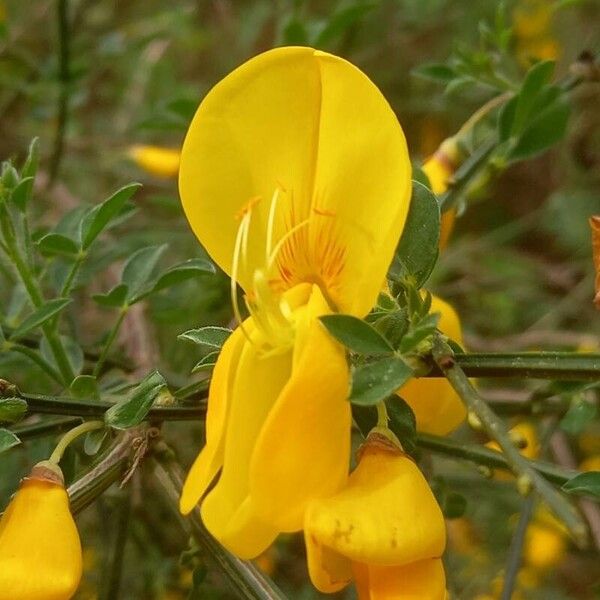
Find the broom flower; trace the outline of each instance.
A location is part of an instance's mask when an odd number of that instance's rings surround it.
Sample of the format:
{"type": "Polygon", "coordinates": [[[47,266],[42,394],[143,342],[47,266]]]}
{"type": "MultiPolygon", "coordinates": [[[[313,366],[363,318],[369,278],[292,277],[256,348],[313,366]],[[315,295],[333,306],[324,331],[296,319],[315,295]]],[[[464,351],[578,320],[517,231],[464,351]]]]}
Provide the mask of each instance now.
{"type": "Polygon", "coordinates": [[[249,60],[214,87],[203,100],[191,124],[182,149],[179,184],[184,211],[195,234],[217,264],[231,277],[233,307],[239,324],[222,349],[211,380],[206,421],[206,443],[188,474],[179,505],[185,514],[197,505],[220,470],[220,478],[201,503],[201,515],[209,531],[232,552],[247,559],[258,556],[280,533],[300,530],[309,501],[332,494],[346,482],[350,451],[349,372],[343,347],[329,336],[317,317],[337,311],[363,318],[375,302],[406,219],[411,189],[411,170],[404,135],[394,113],[374,84],[356,67],[336,56],[304,47],[274,49],[249,60]],[[243,321],[236,286],[241,286],[249,316],[243,321]]]}

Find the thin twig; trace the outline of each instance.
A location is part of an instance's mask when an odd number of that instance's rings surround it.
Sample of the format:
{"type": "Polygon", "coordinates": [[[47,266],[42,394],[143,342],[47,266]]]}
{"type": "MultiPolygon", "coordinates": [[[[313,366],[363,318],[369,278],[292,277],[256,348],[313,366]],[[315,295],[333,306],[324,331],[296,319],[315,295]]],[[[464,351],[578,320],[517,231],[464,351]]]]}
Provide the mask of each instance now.
{"type": "Polygon", "coordinates": [[[517,485],[522,493],[527,494],[532,488],[536,490],[552,510],[565,524],[571,532],[575,541],[580,545],[585,545],[587,536],[587,529],[580,516],[570,503],[535,470],[514,445],[505,424],[481,398],[467,376],[457,363],[452,350],[438,335],[434,338],[433,355],[435,361],[454,389],[466,405],[467,409],[478,417],[489,436],[496,441],[502,450],[512,471],[517,477],[517,485]]]}

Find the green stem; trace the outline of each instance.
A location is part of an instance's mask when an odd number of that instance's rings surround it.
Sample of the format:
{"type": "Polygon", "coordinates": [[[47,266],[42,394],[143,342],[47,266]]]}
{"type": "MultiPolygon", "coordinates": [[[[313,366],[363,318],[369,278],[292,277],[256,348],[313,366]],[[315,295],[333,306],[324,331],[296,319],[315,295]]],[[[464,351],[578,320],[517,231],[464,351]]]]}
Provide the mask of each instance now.
{"type": "MultiPolygon", "coordinates": [[[[600,381],[600,354],[568,352],[525,352],[523,353],[467,353],[454,355],[453,360],[464,372],[468,377],[521,377],[556,380],[587,381],[600,381]]],[[[441,370],[433,362],[434,369],[427,375],[431,377],[441,376],[441,370]]]]}
{"type": "Polygon", "coordinates": [[[102,371],[102,368],[107,358],[112,345],[117,336],[124,319],[128,311],[128,307],[123,307],[120,312],[118,317],[109,334],[93,372],[93,377],[98,377],[102,371]]]}
{"type": "Polygon", "coordinates": [[[490,438],[496,441],[502,450],[511,469],[517,478],[517,485],[520,491],[526,495],[532,487],[536,490],[552,510],[568,527],[577,543],[581,545],[585,543],[587,530],[580,516],[570,503],[553,487],[545,479],[541,477],[513,444],[505,424],[482,399],[458,364],[450,347],[438,335],[434,338],[433,355],[435,361],[465,405],[468,410],[476,414],[490,438]]]}
{"type": "Polygon", "coordinates": [[[47,419],[40,422],[29,425],[22,425],[11,428],[11,431],[22,440],[32,439],[49,434],[53,435],[72,428],[81,423],[80,417],[59,417],[52,419],[47,419]]]}
{"type": "Polygon", "coordinates": [[[183,485],[184,476],[180,466],[175,460],[173,452],[163,444],[157,444],[155,457],[152,461],[154,469],[154,475],[174,513],[181,521],[183,526],[190,530],[207,557],[214,561],[215,565],[227,579],[236,592],[235,597],[250,600],[284,600],[285,596],[275,585],[250,562],[241,560],[230,553],[219,544],[206,529],[201,519],[198,507],[194,509],[187,519],[183,518],[178,509],[179,500],[183,485]]]}
{"type": "MultiPolygon", "coordinates": [[[[39,394],[19,393],[17,395],[27,401],[29,413],[76,416],[90,418],[102,418],[105,412],[115,404],[110,402],[78,399],[67,397],[59,397],[39,394]]],[[[199,402],[189,406],[158,406],[151,409],[148,414],[148,421],[171,421],[200,420],[204,418],[206,413],[206,406],[204,402],[199,402]]],[[[206,397],[198,396],[199,401],[206,397]]]]}
{"type": "Polygon", "coordinates": [[[48,460],[58,465],[66,449],[75,439],[84,434],[91,431],[106,427],[104,421],[89,421],[81,424],[70,430],[63,436],[54,450],[48,460]]]}
{"type": "MultiPolygon", "coordinates": [[[[424,449],[444,455],[462,459],[491,468],[510,469],[510,465],[504,454],[477,444],[467,444],[458,442],[449,438],[422,433],[418,433],[416,440],[418,446],[424,449]]],[[[580,472],[575,470],[558,467],[553,464],[542,461],[530,460],[529,465],[547,479],[553,483],[561,486],[580,472]]]]}
{"type": "Polygon", "coordinates": [[[85,475],[69,486],[68,490],[72,512],[76,514],[88,506],[109,487],[120,478],[125,470],[132,446],[133,430],[129,430],[120,436],[85,475]]]}
{"type": "Polygon", "coordinates": [[[63,379],[60,373],[49,363],[44,359],[38,351],[19,344],[11,344],[9,350],[11,351],[20,353],[26,356],[46,373],[50,377],[60,385],[63,385],[63,379]]]}
{"type": "Polygon", "coordinates": [[[508,559],[505,571],[502,592],[499,600],[511,600],[521,562],[522,551],[528,526],[532,518],[535,501],[534,496],[529,496],[524,502],[522,507],[516,532],[512,539],[509,551],[508,559]]]}
{"type": "Polygon", "coordinates": [[[85,259],[85,254],[80,254],[77,258],[73,263],[69,272],[64,282],[60,292],[59,297],[63,298],[68,297],[72,289],[72,285],[77,274],[82,264],[85,259]]]}

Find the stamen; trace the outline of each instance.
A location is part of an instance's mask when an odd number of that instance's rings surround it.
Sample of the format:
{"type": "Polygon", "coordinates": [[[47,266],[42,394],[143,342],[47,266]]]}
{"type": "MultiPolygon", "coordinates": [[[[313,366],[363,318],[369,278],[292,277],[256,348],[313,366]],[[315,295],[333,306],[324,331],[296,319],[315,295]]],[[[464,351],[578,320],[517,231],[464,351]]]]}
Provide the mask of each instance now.
{"type": "Polygon", "coordinates": [[[240,224],[237,231],[232,262],[232,266],[230,284],[230,290],[232,306],[235,318],[245,337],[250,343],[254,343],[244,327],[238,301],[237,292],[238,279],[240,263],[240,258],[245,239],[247,243],[248,232],[251,220],[252,204],[248,204],[242,215],[240,224]]]}
{"type": "Polygon", "coordinates": [[[265,258],[268,263],[268,261],[272,251],[273,236],[276,211],[279,198],[280,191],[281,187],[277,187],[275,191],[272,198],[269,211],[267,233],[266,250],[266,254],[265,258]]]}
{"type": "Polygon", "coordinates": [[[287,241],[301,229],[306,226],[310,223],[310,218],[307,218],[299,223],[293,227],[279,240],[274,249],[268,258],[267,263],[267,271],[270,271],[279,253],[284,246],[287,241]]]}

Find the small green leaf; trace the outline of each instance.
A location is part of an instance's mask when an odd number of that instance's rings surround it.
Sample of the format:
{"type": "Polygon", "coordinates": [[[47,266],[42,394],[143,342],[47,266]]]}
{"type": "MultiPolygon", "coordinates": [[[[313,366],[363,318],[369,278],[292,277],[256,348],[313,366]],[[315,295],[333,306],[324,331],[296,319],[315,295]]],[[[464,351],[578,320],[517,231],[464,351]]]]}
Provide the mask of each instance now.
{"type": "Polygon", "coordinates": [[[396,395],[392,395],[387,398],[386,405],[389,421],[388,426],[398,438],[406,452],[412,455],[416,452],[417,448],[416,439],[416,418],[410,406],[400,397],[396,395]]]}
{"type": "Polygon", "coordinates": [[[37,246],[40,252],[45,256],[60,255],[73,257],[77,255],[79,251],[77,244],[73,240],[68,237],[58,233],[48,233],[37,241],[37,246]]]}
{"type": "Polygon", "coordinates": [[[230,329],[216,326],[207,326],[205,327],[189,330],[179,335],[177,339],[188,340],[200,345],[203,345],[220,350],[228,337],[232,332],[230,329]]]}
{"type": "Polygon", "coordinates": [[[389,277],[394,280],[399,281],[411,276],[415,281],[415,285],[419,288],[425,283],[437,262],[440,230],[440,211],[438,203],[431,191],[421,184],[413,181],[413,192],[406,223],[389,272],[389,277]]]}
{"type": "Polygon", "coordinates": [[[463,516],[467,507],[467,500],[463,495],[453,491],[448,491],[444,496],[440,506],[446,519],[456,519],[463,516]]]}
{"type": "Polygon", "coordinates": [[[503,142],[509,139],[511,135],[518,100],[518,96],[515,96],[508,101],[501,109],[498,114],[498,125],[497,123],[499,141],[503,142]]]}
{"type": "Polygon", "coordinates": [[[570,107],[564,98],[558,98],[557,100],[532,117],[528,125],[524,130],[517,143],[509,155],[510,160],[521,160],[535,156],[556,143],[564,137],[570,114],[570,107]]]}
{"type": "Polygon", "coordinates": [[[560,427],[566,432],[572,435],[576,435],[582,432],[596,416],[597,410],[596,406],[581,396],[576,396],[571,404],[567,412],[560,422],[560,427]]]}
{"type": "Polygon", "coordinates": [[[321,322],[325,325],[330,334],[349,349],[360,354],[389,354],[394,350],[388,341],[374,328],[366,322],[361,319],[350,315],[333,314],[320,317],[321,322]]]}
{"type": "Polygon", "coordinates": [[[84,450],[85,454],[89,456],[93,456],[97,454],[101,449],[103,444],[107,439],[109,435],[110,430],[107,428],[99,429],[88,432],[84,440],[84,450]]]}
{"type": "Polygon", "coordinates": [[[549,81],[554,70],[555,62],[550,60],[537,62],[528,72],[526,76],[518,96],[513,122],[511,128],[512,135],[515,135],[522,131],[526,122],[532,111],[537,97],[541,90],[549,81]]]}
{"type": "Polygon", "coordinates": [[[121,282],[127,286],[127,291],[126,300],[128,304],[136,303],[138,295],[149,281],[161,256],[167,248],[166,244],[151,246],[136,251],[124,265],[121,282]]]}
{"type": "Polygon", "coordinates": [[[27,157],[21,171],[24,178],[30,177],[34,178],[37,172],[39,161],[39,138],[35,136],[32,140],[29,146],[28,153],[27,157]]]}
{"type": "Polygon", "coordinates": [[[413,69],[412,74],[422,78],[430,79],[444,83],[448,83],[457,77],[457,73],[449,66],[445,64],[430,63],[421,66],[415,69],[413,69]]]}
{"type": "Polygon", "coordinates": [[[591,472],[580,473],[565,483],[562,487],[563,490],[571,494],[584,495],[588,495],[596,498],[600,498],[600,471],[589,471],[591,472]]]}
{"type": "Polygon", "coordinates": [[[141,186],[141,183],[132,183],[120,189],[106,200],[92,209],[85,218],[82,227],[82,249],[87,249],[98,236],[109,224],[114,219],[119,216],[128,201],[141,186]]]}
{"type": "Polygon", "coordinates": [[[128,287],[123,284],[119,284],[107,293],[105,294],[96,294],[92,296],[95,302],[104,307],[115,308],[124,306],[127,295],[128,287]]]}
{"type": "Polygon", "coordinates": [[[42,325],[61,311],[73,301],[69,298],[58,298],[47,302],[29,316],[15,329],[10,337],[11,340],[19,339],[32,330],[42,325]]]}
{"type": "Polygon", "coordinates": [[[7,398],[0,398],[0,423],[13,423],[17,422],[23,418],[27,411],[27,403],[24,399],[15,397],[11,397],[7,398]]]}
{"type": "Polygon", "coordinates": [[[191,259],[170,268],[162,274],[161,274],[151,290],[152,292],[156,292],[177,284],[200,275],[213,274],[217,271],[211,261],[200,258],[196,259],[191,259]]]}
{"type": "Polygon", "coordinates": [[[13,433],[6,429],[0,428],[0,453],[4,452],[17,445],[21,443],[18,437],[13,433]]]}
{"type": "Polygon", "coordinates": [[[201,359],[193,368],[191,372],[196,373],[202,371],[210,371],[215,365],[217,361],[220,351],[215,351],[208,354],[201,359]]]}
{"type": "Polygon", "coordinates": [[[105,421],[109,426],[120,429],[124,429],[136,426],[144,420],[153,404],[160,391],[167,385],[161,374],[155,370],[142,380],[134,390],[131,396],[119,402],[106,411],[105,416],[105,421]]]}
{"type": "Polygon", "coordinates": [[[100,399],[99,389],[96,377],[91,375],[78,375],[72,382],[69,389],[74,397],[95,399],[96,400],[100,399]]]}
{"type": "Polygon", "coordinates": [[[420,343],[435,332],[440,318],[440,313],[433,313],[422,319],[405,334],[400,344],[400,351],[403,353],[408,353],[415,349],[420,343]]]}
{"type": "MultiPolygon", "coordinates": [[[[66,335],[59,335],[70,365],[75,375],[80,374],[84,364],[84,358],[83,351],[75,339],[66,335]]],[[[45,337],[43,337],[40,342],[40,352],[47,363],[57,368],[57,366],[53,352],[45,337]]]]}
{"type": "Polygon", "coordinates": [[[394,348],[398,348],[403,337],[406,333],[409,326],[409,322],[406,309],[401,309],[386,314],[379,318],[373,325],[390,343],[394,348]]]}
{"type": "Polygon", "coordinates": [[[32,194],[34,178],[32,177],[26,177],[20,181],[13,189],[10,196],[11,200],[22,212],[25,211],[27,203],[30,199],[32,194]]]}
{"type": "Polygon", "coordinates": [[[357,367],[352,372],[352,387],[349,400],[353,403],[363,405],[373,405],[383,400],[400,388],[412,375],[412,370],[400,357],[389,357],[357,367]]]}

